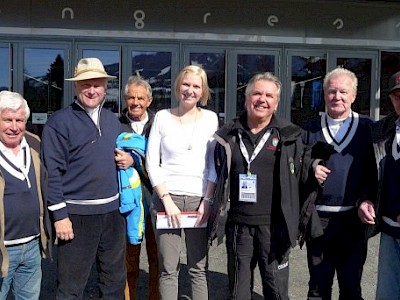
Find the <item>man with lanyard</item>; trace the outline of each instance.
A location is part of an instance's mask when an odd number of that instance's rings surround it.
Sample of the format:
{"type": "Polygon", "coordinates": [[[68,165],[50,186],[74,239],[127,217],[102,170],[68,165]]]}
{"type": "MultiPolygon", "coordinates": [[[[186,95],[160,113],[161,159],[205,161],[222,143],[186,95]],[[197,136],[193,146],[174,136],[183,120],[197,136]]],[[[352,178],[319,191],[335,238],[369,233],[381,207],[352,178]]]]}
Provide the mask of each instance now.
{"type": "Polygon", "coordinates": [[[315,202],[320,224],[323,230],[323,235],[306,240],[308,265],[310,275],[308,295],[308,299],[331,299],[333,281],[336,272],[338,280],[340,299],[362,300],[361,281],[363,268],[367,253],[366,229],[357,216],[357,206],[363,201],[376,199],[377,173],[370,129],[371,119],[352,111],[351,106],[356,99],[358,80],[354,73],[346,69],[339,67],[326,74],[323,86],[326,112],[315,118],[310,120],[306,125],[303,136],[305,144],[325,143],[333,146],[332,152],[327,160],[316,168],[316,177],[322,184],[315,202]]]}
{"type": "Polygon", "coordinates": [[[290,248],[296,245],[300,210],[299,189],[299,181],[303,174],[302,167],[304,148],[301,138],[301,128],[275,115],[279,103],[281,88],[281,81],[270,73],[262,73],[254,76],[247,84],[245,104],[246,112],[236,119],[228,123],[215,133],[217,144],[215,152],[218,180],[214,203],[217,208],[225,205],[229,197],[230,205],[226,227],[226,240],[228,259],[228,270],[231,299],[251,299],[251,282],[252,260],[256,259],[260,269],[265,299],[288,299],[289,261],[290,248]]]}

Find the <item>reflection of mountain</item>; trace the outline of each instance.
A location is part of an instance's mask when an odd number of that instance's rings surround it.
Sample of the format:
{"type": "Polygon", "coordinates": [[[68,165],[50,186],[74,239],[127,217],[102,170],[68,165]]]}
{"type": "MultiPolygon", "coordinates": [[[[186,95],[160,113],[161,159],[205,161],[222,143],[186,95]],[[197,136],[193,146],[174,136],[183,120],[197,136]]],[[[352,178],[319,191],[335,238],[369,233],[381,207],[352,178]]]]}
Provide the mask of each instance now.
{"type": "Polygon", "coordinates": [[[132,57],[132,73],[134,74],[139,70],[140,75],[146,79],[148,79],[153,88],[162,87],[167,87],[171,85],[171,52],[144,52],[139,54],[132,57]]]}
{"type": "Polygon", "coordinates": [[[162,69],[157,75],[158,76],[164,76],[162,75],[170,74],[171,68],[170,66],[167,67],[162,69]]]}
{"type": "MultiPolygon", "coordinates": [[[[171,52],[136,52],[132,59],[132,74],[136,74],[137,72],[144,78],[148,80],[153,88],[158,88],[171,86],[171,52]]],[[[216,86],[224,82],[224,77],[225,63],[224,54],[206,53],[199,54],[191,54],[191,64],[199,65],[206,70],[210,87],[216,86]]],[[[110,75],[119,76],[119,63],[105,65],[106,70],[110,75]]]]}
{"type": "Polygon", "coordinates": [[[109,75],[116,76],[118,79],[119,77],[119,63],[116,63],[107,65],[104,66],[106,71],[109,75]]]}
{"type": "MultiPolygon", "coordinates": [[[[136,55],[132,58],[132,74],[139,73],[144,79],[149,80],[149,82],[154,89],[171,86],[171,52],[143,52],[142,54],[136,55]]],[[[119,63],[111,64],[104,66],[108,74],[119,77],[119,63]]]]}
{"type": "MultiPolygon", "coordinates": [[[[131,75],[140,74],[144,79],[148,80],[153,90],[153,110],[157,111],[162,108],[169,107],[171,102],[172,74],[171,66],[172,56],[171,52],[134,52],[132,58],[132,66],[131,75]]],[[[206,70],[209,86],[212,92],[211,98],[208,103],[212,107],[223,113],[224,107],[225,65],[225,54],[221,53],[191,53],[190,60],[192,64],[200,66],[206,70]]],[[[107,72],[111,75],[118,76],[119,68],[119,64],[110,64],[105,66],[107,72]]]]}

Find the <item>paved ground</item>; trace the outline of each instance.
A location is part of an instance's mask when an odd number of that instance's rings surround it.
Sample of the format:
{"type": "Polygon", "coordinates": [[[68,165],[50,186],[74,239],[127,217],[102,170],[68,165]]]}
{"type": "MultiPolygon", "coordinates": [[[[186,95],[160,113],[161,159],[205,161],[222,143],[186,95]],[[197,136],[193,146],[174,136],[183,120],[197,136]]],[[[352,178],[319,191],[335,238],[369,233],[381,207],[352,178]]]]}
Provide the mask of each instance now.
{"type": "MultiPolygon", "coordinates": [[[[227,299],[228,295],[228,283],[226,271],[226,256],[225,247],[223,243],[217,247],[215,242],[209,253],[210,257],[209,275],[210,281],[210,299],[221,300],[227,299]]],[[[291,300],[302,300],[306,299],[308,276],[308,272],[306,262],[306,249],[295,248],[292,252],[290,260],[290,289],[289,291],[291,300]]],[[[379,236],[376,236],[370,240],[367,260],[364,271],[362,284],[363,290],[363,296],[365,300],[371,300],[375,299],[376,276],[377,268],[379,236]]],[[[55,288],[56,284],[55,277],[55,273],[56,267],[55,262],[44,261],[44,275],[42,287],[41,299],[45,300],[50,299],[55,299],[55,288]]],[[[147,257],[144,250],[142,253],[140,279],[138,293],[138,299],[147,299],[147,257]]],[[[186,258],[183,254],[182,259],[183,265],[181,273],[181,284],[180,299],[190,299],[190,292],[187,271],[185,267],[186,262],[186,258]]],[[[97,299],[96,274],[94,268],[88,284],[85,295],[85,299],[97,299]]],[[[255,280],[255,293],[253,300],[263,300],[261,282],[258,269],[257,268],[255,280]]],[[[339,299],[336,282],[333,291],[333,299],[339,299]]]]}

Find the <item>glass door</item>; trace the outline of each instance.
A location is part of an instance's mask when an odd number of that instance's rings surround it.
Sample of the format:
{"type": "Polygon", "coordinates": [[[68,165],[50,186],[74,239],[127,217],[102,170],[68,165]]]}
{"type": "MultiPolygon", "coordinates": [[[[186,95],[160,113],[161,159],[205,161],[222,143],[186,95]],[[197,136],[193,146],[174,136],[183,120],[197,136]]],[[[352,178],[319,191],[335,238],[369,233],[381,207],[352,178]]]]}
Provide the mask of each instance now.
{"type": "Polygon", "coordinates": [[[323,94],[323,80],[327,72],[339,66],[346,68],[355,73],[358,79],[358,91],[356,100],[352,107],[353,110],[359,113],[370,116],[371,118],[378,119],[379,111],[379,94],[378,90],[379,82],[377,66],[377,52],[355,52],[312,50],[290,50],[287,52],[288,70],[288,74],[286,84],[286,90],[290,96],[287,102],[290,102],[290,118],[293,123],[303,126],[309,118],[317,115],[325,109],[323,94]]]}
{"type": "Polygon", "coordinates": [[[300,126],[303,126],[309,118],[318,115],[319,112],[324,110],[323,91],[322,85],[323,79],[326,73],[327,63],[327,53],[320,51],[288,51],[288,65],[289,75],[287,76],[286,87],[287,95],[285,105],[290,107],[290,120],[294,123],[300,126]]]}
{"type": "Polygon", "coordinates": [[[207,108],[217,113],[220,123],[223,124],[225,120],[225,84],[226,80],[225,75],[225,61],[226,57],[224,49],[195,47],[187,47],[184,51],[184,65],[189,65],[189,64],[201,66],[206,71],[208,79],[208,84],[211,91],[209,101],[208,99],[207,108]]]}
{"type": "MultiPolygon", "coordinates": [[[[178,67],[179,47],[174,45],[168,46],[147,45],[145,46],[130,46],[127,52],[128,57],[122,61],[128,61],[127,68],[127,75],[122,82],[126,82],[130,75],[139,75],[148,81],[152,88],[153,94],[153,100],[150,108],[154,113],[165,108],[170,108],[172,104],[172,92],[174,84],[173,80],[176,76],[178,67]]],[[[123,107],[126,105],[123,102],[123,107]]]]}
{"type": "Polygon", "coordinates": [[[374,52],[371,53],[367,52],[339,52],[337,51],[329,54],[329,69],[333,69],[337,66],[341,66],[354,72],[358,79],[358,90],[356,99],[352,106],[353,110],[361,114],[367,115],[377,120],[379,117],[379,93],[378,89],[379,85],[379,80],[377,67],[378,61],[378,54],[374,52]]]}
{"type": "Polygon", "coordinates": [[[256,73],[270,72],[279,77],[279,65],[278,60],[280,51],[276,50],[268,50],[270,51],[243,49],[239,50],[228,50],[228,70],[227,74],[229,85],[233,84],[227,93],[229,99],[236,99],[236,101],[230,101],[227,104],[227,111],[229,111],[229,119],[239,115],[240,113],[244,111],[245,91],[248,82],[256,73]]]}
{"type": "Polygon", "coordinates": [[[28,120],[27,129],[41,136],[42,129],[49,115],[53,112],[65,106],[64,99],[64,79],[66,74],[64,65],[68,49],[66,45],[54,45],[32,44],[30,45],[22,45],[18,51],[18,62],[22,62],[22,68],[17,68],[19,73],[17,77],[23,79],[22,85],[16,89],[23,91],[23,96],[26,99],[31,110],[31,118],[28,120]]]}
{"type": "Polygon", "coordinates": [[[104,107],[111,110],[113,112],[118,116],[121,110],[120,84],[121,64],[121,52],[118,46],[79,45],[78,50],[78,58],[74,66],[74,68],[78,60],[81,58],[97,57],[96,58],[100,59],[103,64],[106,71],[109,75],[116,76],[116,78],[108,81],[107,94],[106,92],[104,107]]]}
{"type": "Polygon", "coordinates": [[[245,89],[250,78],[257,73],[264,72],[271,72],[279,77],[279,50],[244,49],[208,48],[189,46],[184,49],[185,64],[193,64],[202,66],[206,71],[210,88],[212,91],[211,98],[207,107],[216,112],[219,117],[220,125],[239,115],[244,109],[245,89]]]}

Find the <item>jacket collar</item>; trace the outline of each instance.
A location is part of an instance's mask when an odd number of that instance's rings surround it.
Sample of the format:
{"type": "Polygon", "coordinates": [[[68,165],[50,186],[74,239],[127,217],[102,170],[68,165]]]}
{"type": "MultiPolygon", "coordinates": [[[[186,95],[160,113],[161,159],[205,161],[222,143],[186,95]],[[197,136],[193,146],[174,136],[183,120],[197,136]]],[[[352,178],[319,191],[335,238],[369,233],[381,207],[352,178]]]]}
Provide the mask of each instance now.
{"type": "MultiPolygon", "coordinates": [[[[267,127],[277,130],[280,137],[285,140],[295,139],[301,135],[301,131],[300,127],[284,119],[280,118],[273,114],[273,116],[270,123],[267,127]]],[[[238,117],[234,119],[217,131],[217,134],[227,140],[231,136],[237,136],[238,131],[239,129],[243,130],[247,129],[248,131],[247,124],[247,113],[245,112],[238,117]]]]}
{"type": "Polygon", "coordinates": [[[381,120],[371,125],[372,131],[372,137],[374,142],[379,142],[385,139],[389,138],[395,134],[396,130],[396,121],[399,117],[398,116],[394,111],[387,116],[381,120]]]}

